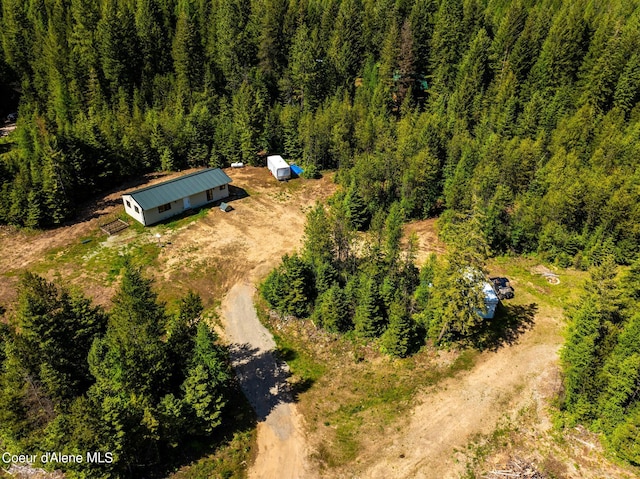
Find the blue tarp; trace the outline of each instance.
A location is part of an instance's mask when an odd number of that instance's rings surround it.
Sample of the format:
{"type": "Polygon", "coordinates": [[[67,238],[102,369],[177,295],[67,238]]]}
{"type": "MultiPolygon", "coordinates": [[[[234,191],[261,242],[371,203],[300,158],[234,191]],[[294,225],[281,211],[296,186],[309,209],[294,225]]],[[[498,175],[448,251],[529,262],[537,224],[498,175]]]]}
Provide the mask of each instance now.
{"type": "Polygon", "coordinates": [[[293,164],[289,166],[292,172],[293,173],[297,176],[300,176],[304,171],[300,166],[293,164]]]}

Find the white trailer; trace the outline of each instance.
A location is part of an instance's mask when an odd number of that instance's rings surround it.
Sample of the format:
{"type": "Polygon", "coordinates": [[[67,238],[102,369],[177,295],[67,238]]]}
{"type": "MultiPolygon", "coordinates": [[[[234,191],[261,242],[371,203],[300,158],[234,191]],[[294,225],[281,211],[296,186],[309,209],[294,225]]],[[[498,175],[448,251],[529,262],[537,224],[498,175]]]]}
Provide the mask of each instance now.
{"type": "Polygon", "coordinates": [[[279,155],[273,155],[267,157],[267,166],[270,171],[275,178],[281,181],[286,180],[291,178],[291,170],[289,164],[279,155]]]}

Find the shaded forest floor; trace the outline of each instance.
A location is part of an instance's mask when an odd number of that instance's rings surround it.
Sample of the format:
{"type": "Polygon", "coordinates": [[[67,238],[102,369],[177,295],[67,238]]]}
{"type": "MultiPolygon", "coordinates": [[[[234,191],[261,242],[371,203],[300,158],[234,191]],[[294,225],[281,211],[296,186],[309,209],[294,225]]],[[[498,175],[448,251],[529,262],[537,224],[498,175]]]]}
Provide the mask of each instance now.
{"type": "MultiPolygon", "coordinates": [[[[530,259],[498,258],[489,263],[490,273],[509,276],[517,294],[495,324],[476,338],[486,351],[463,350],[437,351],[427,348],[407,360],[393,360],[379,353],[378,348],[317,330],[311,323],[263,317],[275,335],[281,357],[291,365],[291,383],[300,385],[297,406],[306,424],[312,464],[323,477],[480,477],[518,457],[531,462],[550,478],[632,477],[638,473],[614,465],[606,459],[597,437],[580,429],[562,432],[553,428],[553,403],[561,388],[556,356],[563,339],[563,306],[576,297],[586,275],[576,271],[560,271],[560,285],[551,285],[539,274],[538,263],[530,259]]],[[[111,218],[125,217],[119,195],[144,183],[125,185],[85,206],[77,222],[47,231],[29,231],[3,227],[0,231],[0,303],[11,312],[16,296],[15,288],[20,273],[28,269],[82,290],[97,302],[108,307],[125,251],[155,280],[161,297],[173,309],[175,300],[191,289],[202,295],[209,316],[215,319],[217,306],[230,287],[240,281],[258,282],[285,254],[301,246],[306,211],[318,200],[323,201],[336,189],[330,175],[318,181],[300,179],[278,184],[263,167],[227,171],[233,179],[233,212],[224,213],[214,206],[148,229],[134,223],[120,234],[106,238],[98,226],[111,218]]],[[[252,435],[238,437],[225,449],[180,472],[177,477],[201,477],[233,470],[233,477],[243,477],[246,461],[251,461],[252,435]]],[[[410,223],[406,233],[417,232],[420,262],[431,252],[441,253],[445,248],[437,239],[433,220],[410,223]]],[[[150,184],[166,177],[144,178],[150,184]]]]}

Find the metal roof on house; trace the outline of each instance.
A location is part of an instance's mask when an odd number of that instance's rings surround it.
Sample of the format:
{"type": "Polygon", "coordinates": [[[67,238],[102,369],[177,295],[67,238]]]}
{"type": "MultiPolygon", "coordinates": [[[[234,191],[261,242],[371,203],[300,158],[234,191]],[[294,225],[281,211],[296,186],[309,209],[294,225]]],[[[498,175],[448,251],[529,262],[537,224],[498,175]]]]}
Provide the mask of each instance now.
{"type": "Polygon", "coordinates": [[[189,174],[147,187],[136,190],[126,194],[133,198],[144,210],[148,210],[198,193],[230,183],[233,180],[224,172],[218,168],[211,168],[204,170],[189,174]]]}

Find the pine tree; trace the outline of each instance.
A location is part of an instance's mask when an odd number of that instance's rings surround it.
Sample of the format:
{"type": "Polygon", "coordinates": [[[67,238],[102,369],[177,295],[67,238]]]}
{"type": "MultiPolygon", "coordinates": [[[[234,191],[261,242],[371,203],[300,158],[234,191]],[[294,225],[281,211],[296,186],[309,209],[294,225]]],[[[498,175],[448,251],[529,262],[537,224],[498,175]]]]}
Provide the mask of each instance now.
{"type": "Polygon", "coordinates": [[[320,264],[333,262],[334,257],[333,252],[335,247],[330,230],[331,223],[324,206],[318,202],[307,214],[305,226],[305,233],[303,251],[302,255],[305,260],[317,268],[320,264]]]}
{"type": "Polygon", "coordinates": [[[386,260],[392,269],[400,255],[400,243],[402,236],[403,230],[404,212],[401,207],[400,203],[396,202],[391,207],[388,215],[385,221],[384,232],[384,251],[386,260]]]}
{"type": "Polygon", "coordinates": [[[601,343],[601,320],[593,298],[583,302],[580,308],[571,315],[571,324],[566,343],[561,353],[561,357],[564,373],[565,397],[564,401],[565,407],[573,417],[579,420],[592,418],[595,399],[594,395],[599,385],[597,379],[598,360],[597,356],[599,347],[601,343]]]}
{"type": "Polygon", "coordinates": [[[370,221],[370,217],[364,200],[358,192],[357,187],[354,180],[352,180],[351,184],[345,195],[344,200],[346,210],[347,218],[353,229],[361,231],[365,229],[370,221]]]}
{"type": "Polygon", "coordinates": [[[387,329],[382,336],[381,341],[383,351],[388,354],[399,357],[405,357],[411,353],[416,344],[416,334],[414,324],[408,313],[404,304],[398,302],[394,302],[389,309],[389,324],[387,329]]]}
{"type": "Polygon", "coordinates": [[[322,294],[329,289],[335,284],[338,283],[339,277],[338,272],[331,262],[323,261],[316,265],[315,270],[315,288],[318,294],[322,294]]]}
{"type": "Polygon", "coordinates": [[[436,343],[468,339],[474,334],[484,321],[480,314],[486,309],[483,287],[485,281],[484,262],[488,254],[488,247],[482,231],[478,211],[469,218],[460,219],[456,222],[448,223],[441,233],[449,243],[449,250],[444,259],[444,264],[435,272],[431,300],[433,316],[430,322],[428,334],[436,343]]]}
{"type": "Polygon", "coordinates": [[[92,374],[96,377],[98,389],[109,395],[121,392],[129,394],[138,394],[144,397],[157,398],[164,390],[170,368],[167,362],[166,347],[162,339],[166,330],[167,317],[163,305],[157,301],[157,296],[151,288],[151,281],[144,278],[139,270],[127,260],[123,270],[120,288],[113,299],[113,305],[105,337],[93,345],[89,359],[92,374]]]}
{"type": "Polygon", "coordinates": [[[19,307],[16,319],[15,354],[22,367],[33,379],[43,385],[48,396],[57,402],[67,401],[86,391],[93,381],[90,375],[86,360],[92,341],[103,333],[106,323],[106,318],[102,310],[91,305],[90,301],[80,295],[74,295],[39,276],[27,272],[21,279],[19,290],[19,307]]]}
{"type": "Polygon", "coordinates": [[[640,100],[640,55],[634,52],[628,60],[624,69],[617,83],[614,94],[614,104],[625,112],[629,112],[640,100]]]}
{"type": "Polygon", "coordinates": [[[176,26],[176,30],[173,45],[172,54],[174,62],[174,69],[176,73],[177,87],[180,98],[187,98],[193,93],[200,89],[202,81],[202,65],[203,61],[201,47],[201,41],[196,26],[187,13],[183,11],[179,14],[176,26]]]}
{"type": "Polygon", "coordinates": [[[228,365],[228,361],[223,352],[215,343],[217,339],[215,335],[204,322],[200,322],[197,327],[197,331],[191,364],[185,381],[183,385],[184,393],[184,402],[190,408],[193,422],[190,428],[190,434],[201,435],[208,435],[221,424],[223,411],[227,403],[227,391],[231,375],[228,365]]]}
{"type": "Polygon", "coordinates": [[[374,338],[380,336],[383,332],[386,325],[386,321],[384,307],[375,282],[374,278],[367,278],[361,281],[358,302],[355,311],[354,321],[355,327],[355,332],[360,336],[366,338],[374,338]]]}
{"type": "Polygon", "coordinates": [[[293,83],[294,96],[298,101],[302,108],[312,108],[317,105],[321,91],[321,82],[318,81],[321,76],[324,61],[318,47],[319,45],[318,33],[317,29],[310,30],[306,23],[302,23],[298,28],[292,42],[290,53],[289,66],[293,83]]]}
{"type": "Polygon", "coordinates": [[[312,317],[314,322],[328,331],[336,333],[341,332],[345,332],[351,329],[352,325],[345,294],[336,282],[331,287],[319,296],[312,317]]]}
{"type": "Polygon", "coordinates": [[[327,56],[330,60],[337,77],[337,84],[343,84],[354,79],[360,67],[364,44],[362,26],[362,4],[360,0],[346,0],[341,2],[339,8],[332,35],[330,41],[327,56]]]}
{"type": "Polygon", "coordinates": [[[238,139],[241,161],[252,164],[256,161],[256,154],[259,150],[257,143],[258,123],[258,113],[256,99],[257,93],[247,81],[244,81],[233,97],[233,113],[234,133],[238,139]]]}
{"type": "Polygon", "coordinates": [[[433,78],[432,85],[438,92],[446,92],[451,90],[455,79],[455,67],[462,49],[464,34],[462,4],[462,0],[445,0],[440,3],[439,9],[435,17],[435,23],[431,40],[430,69],[433,78]]]}

